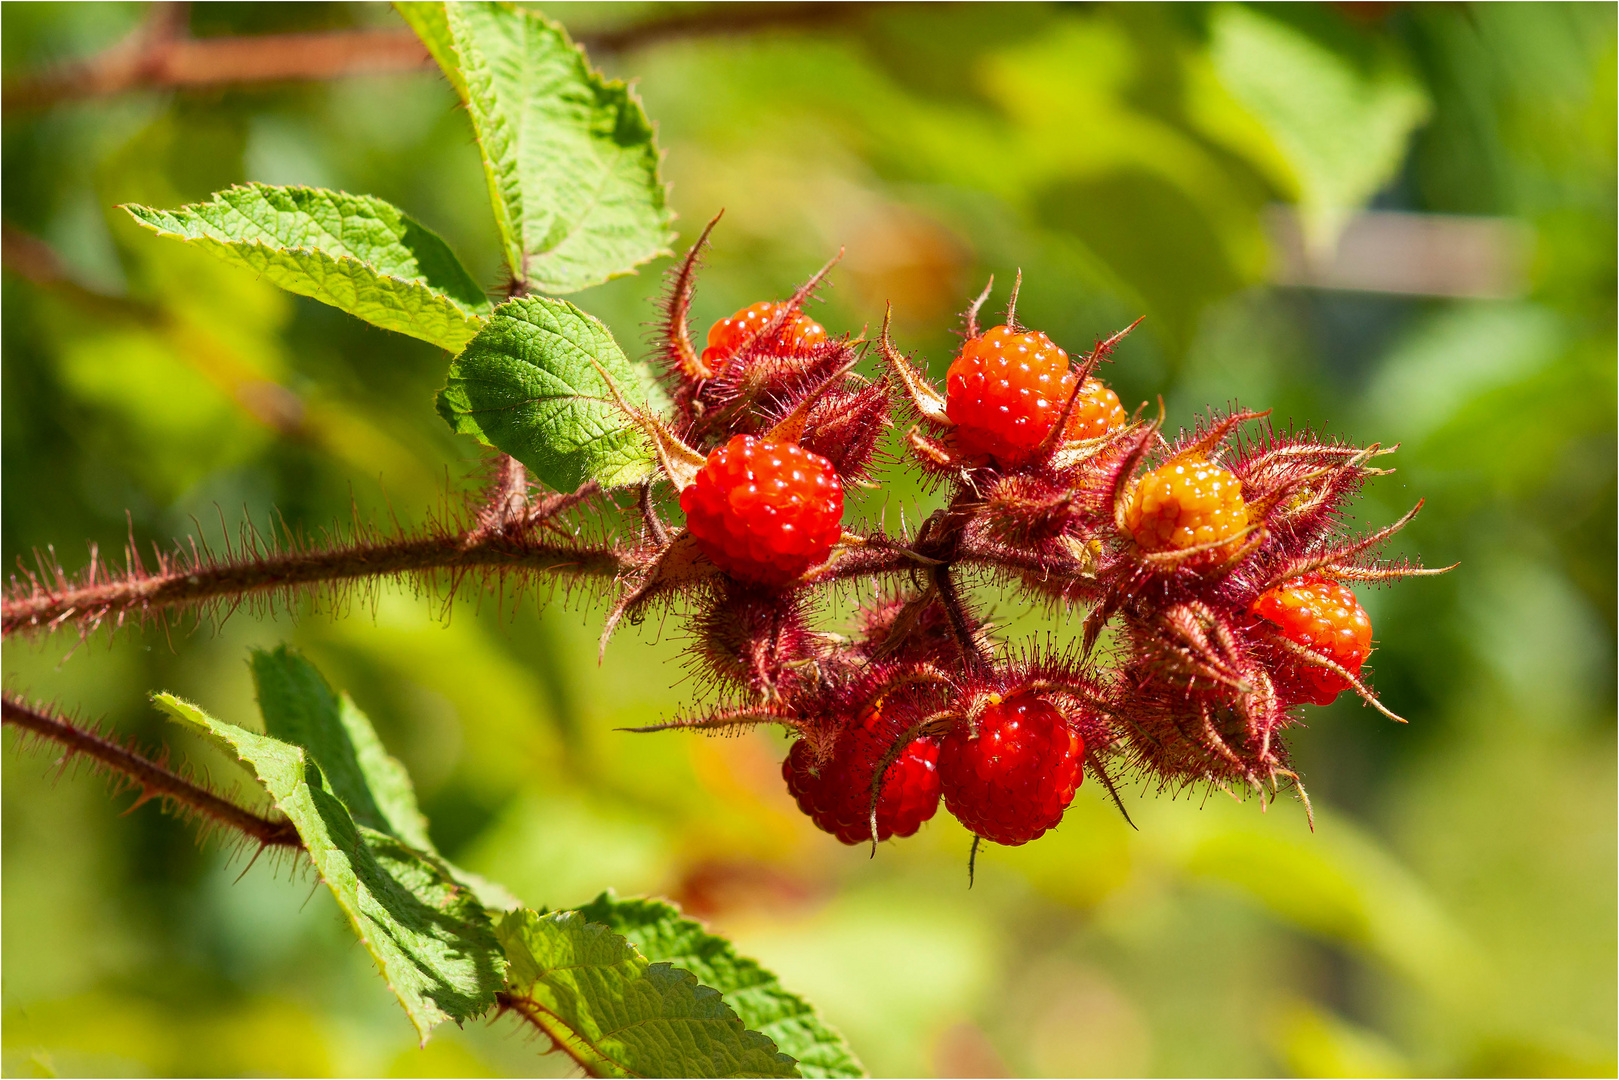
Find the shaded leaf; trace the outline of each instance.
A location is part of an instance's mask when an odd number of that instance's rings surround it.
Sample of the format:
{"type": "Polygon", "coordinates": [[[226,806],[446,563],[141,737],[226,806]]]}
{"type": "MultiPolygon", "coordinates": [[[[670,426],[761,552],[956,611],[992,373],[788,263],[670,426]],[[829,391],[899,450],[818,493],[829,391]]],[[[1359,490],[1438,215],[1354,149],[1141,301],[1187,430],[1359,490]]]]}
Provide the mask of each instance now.
{"type": "Polygon", "coordinates": [[[753,960],[738,955],[732,943],[707,931],[668,902],[652,899],[620,899],[606,891],[593,902],[577,910],[583,917],[623,935],[649,960],[667,962],[692,973],[704,985],[719,990],[746,1026],[771,1038],[781,1051],[797,1059],[803,1077],[863,1077],[867,1073],[842,1036],[819,1018],[812,1005],[783,988],[778,978],[753,960]]]}
{"type": "MultiPolygon", "coordinates": [[[[433,1027],[447,1019],[465,1021],[487,1012],[502,984],[506,962],[492,930],[490,914],[440,860],[406,845],[393,835],[355,822],[337,787],[354,799],[352,775],[336,786],[328,779],[312,751],[214,719],[196,706],[166,693],[153,699],[175,719],[198,729],[221,749],[245,762],[281,811],[294,824],[310,858],[424,1040],[433,1027]]],[[[359,800],[381,814],[376,796],[359,800]]],[[[316,733],[318,742],[330,746],[329,733],[316,733]]]]}
{"type": "Polygon", "coordinates": [[[211,200],[168,211],[132,204],[123,207],[138,222],[158,234],[191,243],[223,259],[257,272],[284,289],[325,302],[375,325],[425,340],[455,352],[474,336],[491,307],[486,296],[441,238],[389,203],[379,199],[314,188],[251,184],[216,193],[211,200]]]}
{"type": "Polygon", "coordinates": [[[496,219],[514,279],[535,291],[568,293],[632,272],[635,266],[667,253],[673,238],[653,128],[638,100],[622,81],[603,79],[561,26],[536,13],[504,3],[404,4],[400,12],[420,35],[468,107],[485,168],[496,219]]]}
{"type": "Polygon", "coordinates": [[[485,327],[451,365],[448,384],[438,397],[438,410],[453,430],[474,435],[520,461],[544,482],[559,491],[571,491],[592,478],[609,487],[634,483],[650,475],[656,462],[650,444],[615,401],[608,378],[631,404],[644,405],[641,379],[605,326],[567,301],[529,296],[499,306],[485,327]]]}
{"type": "Polygon", "coordinates": [[[529,909],[508,913],[496,929],[510,964],[507,996],[512,1007],[544,1031],[591,1074],[609,1076],[798,1077],[792,1058],[778,1052],[769,1038],[746,1027],[715,989],[701,985],[693,974],[666,963],[649,963],[625,938],[575,912],[541,915],[529,909]]]}

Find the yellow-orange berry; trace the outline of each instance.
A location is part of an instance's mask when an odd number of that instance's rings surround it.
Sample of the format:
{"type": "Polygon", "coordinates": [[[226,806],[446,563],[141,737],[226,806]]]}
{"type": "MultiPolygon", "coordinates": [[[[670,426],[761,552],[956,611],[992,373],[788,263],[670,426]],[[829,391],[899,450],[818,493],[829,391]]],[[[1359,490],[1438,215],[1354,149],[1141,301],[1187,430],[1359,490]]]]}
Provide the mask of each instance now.
{"type": "Polygon", "coordinates": [[[1080,389],[1064,430],[1065,438],[1076,441],[1099,438],[1127,423],[1127,416],[1116,393],[1097,378],[1086,378],[1080,389]]]}
{"type": "MultiPolygon", "coordinates": [[[[1144,551],[1184,550],[1238,539],[1248,525],[1248,512],[1239,481],[1231,472],[1201,457],[1178,457],[1145,476],[1133,487],[1126,512],[1126,529],[1144,551]]],[[[1229,556],[1235,549],[1236,543],[1212,550],[1219,556],[1229,556]]]]}

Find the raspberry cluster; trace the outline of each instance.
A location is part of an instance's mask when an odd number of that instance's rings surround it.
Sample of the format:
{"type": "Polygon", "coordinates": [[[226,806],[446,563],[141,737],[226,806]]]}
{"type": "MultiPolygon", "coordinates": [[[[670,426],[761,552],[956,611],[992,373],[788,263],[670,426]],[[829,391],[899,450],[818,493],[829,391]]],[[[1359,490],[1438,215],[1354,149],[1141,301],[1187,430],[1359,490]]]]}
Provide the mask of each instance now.
{"type": "Polygon", "coordinates": [[[672,414],[635,416],[653,439],[686,521],[671,535],[658,516],[649,486],[641,501],[646,539],[607,630],[652,602],[693,598],[694,660],[722,703],[654,729],[782,724],[797,736],[781,768],[789,793],[817,826],[849,845],[911,835],[943,805],[978,839],[1017,846],[1057,827],[1088,772],[1116,802],[1116,780],[1131,772],[1164,789],[1198,785],[1271,796],[1289,786],[1308,804],[1283,739],[1306,704],[1327,705],[1346,689],[1387,714],[1360,677],[1371,650],[1371,625],[1349,585],[1434,572],[1373,554],[1408,519],[1361,538],[1345,534],[1342,518],[1384,451],[1269,427],[1264,413],[1220,412],[1169,439],[1160,420],[1128,415],[1098,372],[1126,330],[1076,357],[1016,321],[1015,290],[1004,323],[981,331],[975,302],[941,394],[883,331],[876,345],[887,372],[873,381],[853,372],[869,343],[831,335],[802,312],[822,274],[786,301],[761,301],[715,323],[699,356],[687,328],[697,247],[676,273],[660,336],[672,414]],[[869,482],[874,454],[898,404],[915,418],[900,443],[911,464],[948,490],[947,504],[904,536],[843,523],[843,487],[869,482]],[[1073,613],[1076,635],[1068,645],[1007,648],[978,614],[968,584],[1007,584],[1073,613]],[[813,622],[831,586],[874,584],[849,633],[828,633],[813,622]]]}

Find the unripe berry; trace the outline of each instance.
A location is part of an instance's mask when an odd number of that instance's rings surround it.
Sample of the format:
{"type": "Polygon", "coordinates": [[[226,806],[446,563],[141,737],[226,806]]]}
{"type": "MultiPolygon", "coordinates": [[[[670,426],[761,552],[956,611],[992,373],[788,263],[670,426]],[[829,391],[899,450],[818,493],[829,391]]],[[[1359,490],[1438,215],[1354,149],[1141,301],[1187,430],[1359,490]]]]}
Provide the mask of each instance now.
{"type": "MultiPolygon", "coordinates": [[[[1249,610],[1276,625],[1285,638],[1339,664],[1357,676],[1371,650],[1372,629],[1369,618],[1352,591],[1344,585],[1317,575],[1305,576],[1268,590],[1255,599],[1249,610]]],[[[1321,705],[1329,704],[1351,684],[1334,672],[1290,657],[1278,670],[1278,688],[1284,696],[1321,705]]]]}
{"type": "Polygon", "coordinates": [[[988,706],[980,717],[976,736],[961,722],[947,735],[940,749],[938,766],[946,807],[966,828],[985,839],[1009,846],[1025,844],[1057,825],[1083,779],[1084,742],[1050,702],[1029,694],[1020,694],[988,706]]]}
{"type": "Polygon", "coordinates": [[[1066,353],[1041,332],[1018,333],[1003,324],[967,341],[946,374],[946,413],[955,424],[957,444],[966,455],[992,457],[1003,466],[1012,467],[1026,459],[1049,434],[1073,388],[1074,378],[1066,353]]]}
{"type": "Polygon", "coordinates": [[[1093,377],[1085,380],[1076,397],[1064,431],[1064,438],[1075,441],[1099,438],[1126,424],[1127,416],[1116,393],[1100,380],[1093,377]]]}
{"type": "MultiPolygon", "coordinates": [[[[715,323],[709,331],[702,359],[717,373],[737,351],[779,314],[785,305],[781,302],[762,301],[751,305],[715,323]]],[[[828,339],[824,328],[801,312],[795,310],[766,344],[776,350],[790,354],[805,353],[828,339]]]]}
{"type": "MultiPolygon", "coordinates": [[[[1135,483],[1126,510],[1126,529],[1144,551],[1182,550],[1239,538],[1250,521],[1240,482],[1232,473],[1199,457],[1175,458],[1135,483]]],[[[1213,550],[1220,556],[1229,556],[1236,548],[1235,542],[1213,550]]]]}
{"type": "Polygon", "coordinates": [[[830,461],[791,442],[766,442],[749,435],[738,435],[710,453],[694,482],[681,492],[680,500],[689,530],[708,559],[737,579],[770,585],[782,584],[824,561],[842,534],[843,489],[830,461]]]}
{"type": "MultiPolygon", "coordinates": [[[[879,708],[869,710],[842,736],[831,760],[817,772],[807,741],[796,741],[782,765],[783,778],[801,810],[824,831],[851,845],[871,840],[871,781],[893,738],[901,733],[887,731],[879,708]]],[[[904,748],[886,770],[876,809],[878,840],[910,836],[937,811],[941,784],[935,767],[940,749],[931,739],[916,739],[904,748]]]]}

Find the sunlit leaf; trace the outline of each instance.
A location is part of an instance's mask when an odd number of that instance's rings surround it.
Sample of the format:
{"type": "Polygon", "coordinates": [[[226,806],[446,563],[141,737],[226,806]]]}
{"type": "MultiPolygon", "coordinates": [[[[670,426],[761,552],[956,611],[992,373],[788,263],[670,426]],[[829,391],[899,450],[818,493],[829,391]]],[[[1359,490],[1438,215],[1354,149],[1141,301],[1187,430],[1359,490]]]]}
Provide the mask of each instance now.
{"type": "Polygon", "coordinates": [[[753,960],[739,955],[729,941],[713,934],[666,902],[653,899],[619,899],[608,891],[578,912],[591,922],[603,924],[626,937],[648,960],[669,962],[692,973],[703,985],[719,990],[745,1025],[771,1038],[780,1050],[796,1058],[801,1075],[808,1077],[859,1077],[867,1074],[843,1036],[823,1022],[809,1003],[783,988],[778,978],[753,960]]]}
{"type": "Polygon", "coordinates": [[[652,126],[638,100],[623,82],[602,78],[561,26],[536,13],[503,3],[402,4],[400,11],[422,37],[469,109],[508,263],[514,278],[533,290],[552,293],[572,292],[633,271],[636,266],[666,253],[673,237],[652,126]]]}
{"type": "Polygon", "coordinates": [[[608,378],[629,403],[645,404],[641,379],[604,325],[566,301],[530,296],[499,306],[487,325],[451,365],[448,384],[438,397],[439,412],[455,431],[475,435],[520,461],[544,482],[559,490],[572,490],[591,478],[611,488],[635,482],[651,474],[655,460],[649,444],[615,401],[608,378]]]}
{"type": "Polygon", "coordinates": [[[384,200],[322,189],[251,184],[216,193],[211,201],[166,211],[133,204],[124,207],[137,221],[158,234],[191,243],[219,257],[252,270],[285,289],[328,303],[375,325],[458,351],[477,331],[490,306],[485,295],[441,238],[384,200]]]}
{"type": "Polygon", "coordinates": [[[622,936],[574,911],[544,915],[526,909],[507,914],[497,929],[510,963],[508,997],[513,1007],[552,1038],[593,1075],[624,1076],[798,1077],[792,1058],[780,1052],[769,1038],[746,1027],[716,989],[700,984],[693,974],[667,963],[650,963],[622,936]]]}

